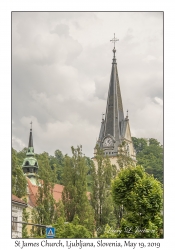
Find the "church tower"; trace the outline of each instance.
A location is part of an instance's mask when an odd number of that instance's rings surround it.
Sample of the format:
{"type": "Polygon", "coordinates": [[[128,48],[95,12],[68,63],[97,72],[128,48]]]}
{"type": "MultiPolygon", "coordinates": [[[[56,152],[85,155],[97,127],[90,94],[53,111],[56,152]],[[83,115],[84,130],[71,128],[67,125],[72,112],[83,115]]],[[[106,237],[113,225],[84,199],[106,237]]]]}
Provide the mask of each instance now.
{"type": "MultiPolygon", "coordinates": [[[[101,127],[97,144],[100,148],[104,150],[104,154],[109,156],[112,164],[116,164],[119,146],[125,140],[125,152],[134,160],[136,160],[136,156],[132,141],[129,123],[128,112],[125,118],[124,115],[122,100],[118,73],[116,57],[115,55],[116,51],[115,46],[115,42],[119,40],[116,39],[114,33],[114,38],[110,41],[114,42],[113,56],[112,63],[112,67],[109,86],[107,102],[106,109],[105,118],[102,118],[101,127]]],[[[94,152],[94,156],[95,158],[96,148],[94,152]]]]}
{"type": "Polygon", "coordinates": [[[33,142],[32,129],[32,123],[31,121],[31,125],[29,137],[28,149],[26,155],[26,157],[23,162],[22,168],[24,173],[26,177],[28,177],[33,185],[36,185],[36,178],[38,171],[38,167],[39,169],[38,163],[35,157],[33,156],[35,155],[34,152],[33,142]]]}

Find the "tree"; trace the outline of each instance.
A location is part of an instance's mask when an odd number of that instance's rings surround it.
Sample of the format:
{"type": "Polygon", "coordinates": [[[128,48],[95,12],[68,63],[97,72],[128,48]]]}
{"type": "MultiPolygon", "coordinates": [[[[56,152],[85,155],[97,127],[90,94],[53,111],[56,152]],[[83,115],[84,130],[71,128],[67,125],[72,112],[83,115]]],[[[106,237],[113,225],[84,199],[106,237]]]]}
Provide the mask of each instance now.
{"type": "Polygon", "coordinates": [[[130,165],[135,166],[135,162],[128,154],[127,148],[126,146],[126,142],[124,141],[119,145],[118,149],[117,162],[118,164],[120,169],[121,169],[125,168],[123,167],[132,166],[130,165]]]}
{"type": "Polygon", "coordinates": [[[18,161],[17,156],[17,152],[12,147],[12,193],[15,195],[20,198],[26,195],[27,190],[27,184],[26,179],[23,173],[21,166],[20,167],[18,161]]]}
{"type": "Polygon", "coordinates": [[[163,183],[163,147],[156,139],[152,138],[151,138],[148,140],[147,140],[143,138],[134,138],[136,137],[132,138],[134,143],[134,146],[137,150],[136,149],[137,153],[136,155],[137,163],[138,165],[142,165],[147,173],[152,174],[156,178],[162,183],[163,183]],[[138,145],[143,145],[142,146],[140,146],[140,150],[138,150],[138,149],[138,145]]]}
{"type": "Polygon", "coordinates": [[[137,154],[142,151],[143,151],[146,146],[147,148],[147,140],[143,138],[140,138],[132,137],[133,144],[136,151],[136,155],[137,154]]]}
{"type": "Polygon", "coordinates": [[[26,147],[24,147],[21,151],[17,152],[16,150],[16,154],[19,166],[22,166],[24,159],[25,159],[28,148],[26,147]]]}
{"type": "MultiPolygon", "coordinates": [[[[49,163],[48,154],[46,153],[42,153],[38,158],[39,165],[39,169],[38,174],[39,174],[38,181],[38,192],[36,198],[36,206],[33,210],[32,219],[34,223],[38,224],[47,225],[51,225],[56,222],[57,219],[59,215],[59,210],[60,204],[55,201],[53,197],[53,191],[55,179],[55,175],[54,171],[50,168],[49,163]]],[[[45,229],[36,228],[33,233],[33,236],[40,236],[45,235],[45,229]]]]}
{"type": "Polygon", "coordinates": [[[63,166],[64,166],[62,162],[62,165],[60,165],[59,160],[56,158],[58,157],[52,156],[50,154],[49,159],[49,163],[51,167],[51,169],[55,171],[56,173],[56,183],[61,184],[63,184],[63,178],[62,180],[63,170],[63,166]]]}
{"type": "Polygon", "coordinates": [[[112,183],[112,193],[114,202],[118,205],[123,206],[123,217],[121,221],[120,228],[122,233],[117,237],[129,238],[127,236],[134,238],[157,238],[161,237],[162,221],[161,211],[162,213],[163,195],[162,186],[160,182],[155,179],[144,171],[143,167],[140,166],[134,167],[131,166],[120,171],[118,175],[112,183]]]}
{"type": "Polygon", "coordinates": [[[103,231],[104,227],[108,222],[110,225],[116,223],[116,219],[114,215],[114,208],[111,195],[110,186],[112,178],[116,175],[116,166],[112,166],[110,163],[109,157],[108,156],[104,156],[104,152],[98,146],[96,147],[97,151],[95,158],[96,162],[97,162],[97,166],[93,165],[92,168],[92,188],[91,199],[91,203],[95,211],[96,230],[98,235],[100,235],[103,231]]]}
{"type": "MultiPolygon", "coordinates": [[[[29,214],[26,209],[27,208],[23,208],[22,219],[22,221],[28,223],[29,215],[29,214]]],[[[23,224],[22,227],[22,238],[29,238],[27,230],[27,224],[23,224]]],[[[24,203],[27,203],[27,199],[25,198],[22,199],[26,202],[24,203]]]]}
{"type": "Polygon", "coordinates": [[[88,169],[86,165],[86,161],[85,158],[82,153],[82,148],[81,146],[76,148],[72,147],[72,157],[70,157],[66,155],[65,158],[65,162],[63,175],[64,189],[62,195],[63,205],[64,203],[66,221],[68,222],[72,222],[75,216],[77,215],[79,219],[80,225],[85,226],[86,226],[89,231],[93,232],[94,226],[94,219],[93,210],[88,200],[87,185],[86,176],[87,178],[87,171],[88,169]]]}
{"type": "Polygon", "coordinates": [[[63,174],[64,162],[64,157],[61,151],[57,149],[55,152],[55,156],[51,156],[50,154],[49,159],[49,163],[52,169],[56,171],[56,183],[61,184],[63,184],[63,177],[62,179],[63,174]]]}
{"type": "Polygon", "coordinates": [[[90,192],[92,192],[92,180],[93,182],[92,175],[92,170],[93,162],[90,158],[85,156],[85,159],[87,167],[87,174],[86,178],[87,184],[87,190],[90,192]]]}
{"type": "Polygon", "coordinates": [[[88,238],[92,238],[92,234],[89,232],[87,228],[79,224],[79,220],[78,215],[74,220],[73,222],[66,222],[61,216],[57,221],[55,225],[54,223],[54,226],[56,230],[56,237],[54,238],[88,238]]]}

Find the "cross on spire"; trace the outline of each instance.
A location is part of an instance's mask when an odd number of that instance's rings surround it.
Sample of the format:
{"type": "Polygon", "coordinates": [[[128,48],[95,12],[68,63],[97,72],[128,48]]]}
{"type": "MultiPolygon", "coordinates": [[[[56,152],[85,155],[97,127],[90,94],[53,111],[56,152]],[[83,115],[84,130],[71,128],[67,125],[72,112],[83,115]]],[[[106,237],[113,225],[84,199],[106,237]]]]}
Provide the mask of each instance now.
{"type": "Polygon", "coordinates": [[[114,34],[114,38],[111,40],[109,41],[114,42],[114,50],[115,48],[115,42],[119,41],[119,39],[115,38],[115,32],[114,34]]]}
{"type": "Polygon", "coordinates": [[[114,55],[114,60],[115,58],[115,53],[116,51],[115,46],[115,42],[119,41],[119,39],[115,38],[115,32],[114,34],[114,38],[111,40],[110,41],[114,43],[114,47],[113,51],[114,55]]]}
{"type": "Polygon", "coordinates": [[[30,124],[31,124],[31,130],[32,128],[32,120],[30,124]]]}

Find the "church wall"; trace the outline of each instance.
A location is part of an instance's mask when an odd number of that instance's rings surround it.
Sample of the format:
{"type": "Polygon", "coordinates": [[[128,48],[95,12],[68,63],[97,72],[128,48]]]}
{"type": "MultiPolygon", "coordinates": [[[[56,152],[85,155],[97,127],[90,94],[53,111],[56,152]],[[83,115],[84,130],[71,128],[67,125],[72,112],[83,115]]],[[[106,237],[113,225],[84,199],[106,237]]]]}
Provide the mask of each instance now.
{"type": "MultiPolygon", "coordinates": [[[[117,162],[117,157],[109,157],[111,165],[116,165],[116,167],[119,171],[119,166],[117,162]]],[[[98,167],[98,165],[97,160],[95,158],[91,159],[93,160],[95,167],[96,171],[98,167]]]]}

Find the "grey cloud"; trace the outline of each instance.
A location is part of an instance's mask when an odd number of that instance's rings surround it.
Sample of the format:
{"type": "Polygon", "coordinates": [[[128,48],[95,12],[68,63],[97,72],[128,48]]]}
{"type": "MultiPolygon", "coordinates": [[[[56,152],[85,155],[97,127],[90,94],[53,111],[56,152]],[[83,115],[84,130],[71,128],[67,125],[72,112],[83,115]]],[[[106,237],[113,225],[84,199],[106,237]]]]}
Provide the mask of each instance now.
{"type": "Polygon", "coordinates": [[[25,143],[27,147],[30,121],[33,120],[33,128],[35,152],[47,151],[53,154],[55,149],[59,149],[66,153],[70,153],[70,147],[82,144],[85,154],[91,157],[93,156],[93,149],[100,130],[101,114],[105,112],[107,95],[111,70],[113,45],[109,41],[113,34],[108,37],[109,28],[115,29],[119,18],[123,24],[123,29],[119,27],[120,41],[116,44],[118,68],[124,111],[129,110],[131,131],[136,136],[155,137],[162,142],[162,136],[163,123],[161,123],[162,108],[158,103],[163,95],[162,58],[162,27],[161,18],[149,14],[109,13],[45,12],[47,13],[16,13],[12,17],[12,115],[14,123],[12,125],[13,145],[20,151],[25,143]],[[112,17],[115,22],[110,22],[110,17],[112,17]],[[90,34],[85,31],[90,29],[90,34]],[[101,35],[100,40],[97,35],[101,35]]]}
{"type": "Polygon", "coordinates": [[[68,37],[69,33],[69,29],[68,25],[63,24],[59,24],[58,26],[57,24],[53,31],[49,32],[52,33],[50,34],[55,33],[59,36],[63,36],[68,37]]]}

